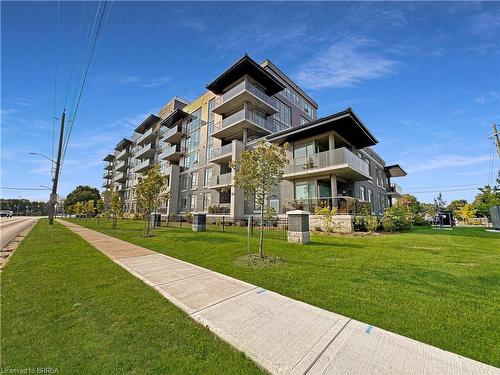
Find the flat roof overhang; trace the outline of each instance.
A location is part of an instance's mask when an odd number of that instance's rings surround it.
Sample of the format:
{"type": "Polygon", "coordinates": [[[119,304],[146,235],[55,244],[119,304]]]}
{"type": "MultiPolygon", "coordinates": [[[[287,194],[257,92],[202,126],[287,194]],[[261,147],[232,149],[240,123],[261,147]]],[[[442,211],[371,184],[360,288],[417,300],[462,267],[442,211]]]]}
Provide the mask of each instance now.
{"type": "Polygon", "coordinates": [[[384,169],[389,176],[390,177],[402,177],[407,175],[406,171],[405,171],[401,168],[399,164],[396,164],[392,165],[384,167],[384,169]]]}
{"type": "Polygon", "coordinates": [[[249,75],[263,86],[267,95],[273,95],[283,90],[285,86],[256,62],[246,54],[243,57],[230,67],[211,83],[206,86],[207,89],[218,95],[222,95],[226,88],[245,75],[249,75]]]}
{"type": "Polygon", "coordinates": [[[108,154],[103,160],[103,161],[110,162],[114,160],[114,155],[110,154],[108,154]]]}
{"type": "Polygon", "coordinates": [[[348,164],[340,164],[319,168],[315,168],[303,171],[287,173],[283,174],[283,179],[288,180],[292,180],[308,178],[315,177],[322,177],[334,175],[348,180],[361,181],[370,180],[370,176],[366,175],[362,172],[355,169],[348,164]]]}
{"type": "Polygon", "coordinates": [[[128,139],[124,138],[116,145],[115,150],[120,151],[121,151],[131,144],[133,142],[128,139]]]}
{"type": "Polygon", "coordinates": [[[351,108],[345,110],[316,120],[297,127],[290,128],[267,136],[268,141],[282,144],[283,143],[321,134],[333,130],[357,148],[361,148],[375,145],[378,141],[371,133],[356,115],[351,108]]]}
{"type": "Polygon", "coordinates": [[[142,134],[147,130],[155,123],[160,120],[161,120],[161,118],[155,115],[151,114],[135,129],[135,132],[142,134]]]}
{"type": "Polygon", "coordinates": [[[166,126],[168,128],[172,127],[175,124],[180,120],[190,115],[186,112],[185,112],[180,109],[175,109],[172,113],[168,115],[165,119],[161,121],[160,125],[162,126],[166,126]]]}

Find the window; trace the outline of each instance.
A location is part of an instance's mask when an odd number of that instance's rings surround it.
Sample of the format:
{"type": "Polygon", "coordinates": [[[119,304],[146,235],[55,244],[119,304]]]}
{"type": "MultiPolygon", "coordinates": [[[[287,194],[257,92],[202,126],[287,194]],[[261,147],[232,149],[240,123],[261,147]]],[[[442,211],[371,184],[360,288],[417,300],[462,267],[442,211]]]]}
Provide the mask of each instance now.
{"type": "Polygon", "coordinates": [[[273,114],[275,122],[276,124],[276,122],[283,127],[287,128],[291,127],[291,108],[279,100],[276,100],[276,105],[278,112],[279,113],[273,114]]]}
{"type": "Polygon", "coordinates": [[[308,114],[309,116],[313,117],[313,111],[312,106],[311,106],[306,102],[303,103],[303,108],[304,112],[308,114]]]}
{"type": "Polygon", "coordinates": [[[185,175],[181,175],[180,182],[181,187],[181,191],[186,191],[188,186],[188,175],[184,174],[185,175]]]}
{"type": "Polygon", "coordinates": [[[316,183],[313,181],[307,181],[305,182],[296,183],[295,186],[295,199],[298,200],[302,200],[315,199],[317,195],[316,192],[316,183]]]}
{"type": "Polygon", "coordinates": [[[204,211],[208,211],[208,210],[211,205],[211,193],[204,193],[203,196],[203,205],[202,210],[204,211]]]}
{"type": "Polygon", "coordinates": [[[300,119],[300,125],[304,125],[308,123],[309,121],[309,120],[301,116],[300,119]]]}
{"type": "Polygon", "coordinates": [[[191,195],[190,198],[190,212],[194,212],[196,211],[197,203],[196,195],[191,195]]]}
{"type": "Polygon", "coordinates": [[[191,189],[193,190],[197,188],[198,184],[198,172],[193,172],[191,176],[191,189]]]}
{"type": "Polygon", "coordinates": [[[212,168],[206,168],[204,172],[204,177],[203,186],[207,187],[207,185],[208,187],[212,176],[212,168]]]}
{"type": "Polygon", "coordinates": [[[273,208],[278,215],[279,213],[279,200],[277,199],[273,199],[269,200],[269,206],[273,208]]]}
{"type": "Polygon", "coordinates": [[[368,202],[370,202],[370,204],[373,200],[373,190],[369,188],[368,191],[368,202]]]}
{"type": "Polygon", "coordinates": [[[365,201],[367,200],[366,197],[366,188],[364,186],[360,186],[360,195],[359,197],[361,201],[365,201]]]}
{"type": "Polygon", "coordinates": [[[214,114],[212,111],[215,106],[215,99],[211,99],[208,103],[208,120],[207,129],[206,150],[206,161],[207,161],[211,158],[213,150],[213,139],[211,135],[213,134],[214,128],[214,114]]]}
{"type": "Polygon", "coordinates": [[[301,158],[310,157],[314,155],[314,144],[313,142],[301,145],[294,147],[294,158],[301,158]]]}
{"type": "Polygon", "coordinates": [[[188,208],[188,196],[185,196],[181,197],[181,204],[180,211],[182,212],[186,212],[188,208]]]}

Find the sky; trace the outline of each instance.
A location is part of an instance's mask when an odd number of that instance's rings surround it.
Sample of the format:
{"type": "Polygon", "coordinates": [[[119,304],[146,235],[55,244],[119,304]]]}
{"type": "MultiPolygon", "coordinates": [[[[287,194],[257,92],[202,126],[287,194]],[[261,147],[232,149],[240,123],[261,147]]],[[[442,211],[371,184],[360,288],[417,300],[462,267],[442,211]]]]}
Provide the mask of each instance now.
{"type": "MultiPolygon", "coordinates": [[[[106,4],[110,17],[105,17],[67,148],[58,192],[63,196],[82,183],[101,188],[104,155],[111,152],[120,138],[130,136],[134,128],[150,113],[155,113],[175,95],[191,100],[202,94],[206,85],[245,53],[260,62],[268,57],[319,103],[318,116],[325,116],[351,107],[380,142],[374,148],[390,164],[399,163],[409,175],[395,180],[404,190],[429,203],[441,190],[446,201],[462,198],[472,200],[477,192],[476,187],[493,182],[500,165],[491,137],[493,121],[500,125],[500,3],[460,2],[409,3],[319,2],[115,2],[106,4]]],[[[28,153],[35,152],[52,157],[53,125],[58,125],[64,106],[71,107],[88,32],[93,22],[98,2],[6,2],[2,1],[1,9],[1,187],[32,188],[51,184],[50,160],[28,153]]],[[[4,190],[1,197],[47,200],[49,193],[43,190],[4,190]]]]}

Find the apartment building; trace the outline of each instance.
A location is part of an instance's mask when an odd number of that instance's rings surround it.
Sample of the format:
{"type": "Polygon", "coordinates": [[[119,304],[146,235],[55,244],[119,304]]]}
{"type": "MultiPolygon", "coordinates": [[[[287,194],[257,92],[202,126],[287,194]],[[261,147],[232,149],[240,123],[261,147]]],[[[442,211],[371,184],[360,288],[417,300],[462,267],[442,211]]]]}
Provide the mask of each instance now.
{"type": "Polygon", "coordinates": [[[209,84],[206,92],[191,102],[175,97],[157,114],[151,114],[139,125],[131,136],[118,142],[114,151],[105,157],[104,188],[113,188],[120,192],[124,212],[131,213],[137,210],[134,194],[134,189],[140,175],[156,164],[160,164],[162,172],[168,176],[169,202],[159,209],[170,216],[190,212],[206,212],[213,215],[223,214],[238,218],[256,214],[259,209],[251,199],[245,199],[243,190],[233,185],[234,172],[230,167],[230,162],[237,159],[244,150],[253,147],[260,137],[279,144],[288,143],[289,164],[286,168],[283,180],[269,195],[269,204],[281,213],[299,205],[311,211],[320,203],[338,207],[340,212],[349,213],[349,202],[367,202],[374,213],[379,214],[392,203],[392,199],[402,194],[401,188],[390,180],[407,174],[399,165],[388,165],[372,148],[378,141],[350,108],[323,118],[317,118],[318,104],[268,59],[259,65],[246,54],[209,84]]]}

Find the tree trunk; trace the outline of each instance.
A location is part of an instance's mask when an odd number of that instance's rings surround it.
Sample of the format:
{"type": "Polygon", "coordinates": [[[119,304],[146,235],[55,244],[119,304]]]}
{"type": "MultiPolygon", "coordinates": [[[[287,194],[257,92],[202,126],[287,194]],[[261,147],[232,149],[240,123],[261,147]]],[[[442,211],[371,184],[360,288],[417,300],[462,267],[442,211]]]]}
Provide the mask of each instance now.
{"type": "Polygon", "coordinates": [[[261,204],[261,208],[260,219],[261,220],[260,225],[261,226],[259,242],[259,257],[262,258],[264,257],[263,248],[263,243],[264,235],[263,228],[264,230],[263,224],[264,214],[263,207],[264,209],[264,204],[261,204]]]}
{"type": "Polygon", "coordinates": [[[117,223],[117,216],[115,212],[113,215],[113,229],[116,229],[117,223]]]}
{"type": "Polygon", "coordinates": [[[151,215],[149,210],[145,213],[147,216],[147,221],[146,236],[149,236],[150,235],[151,219],[151,215]]]}

